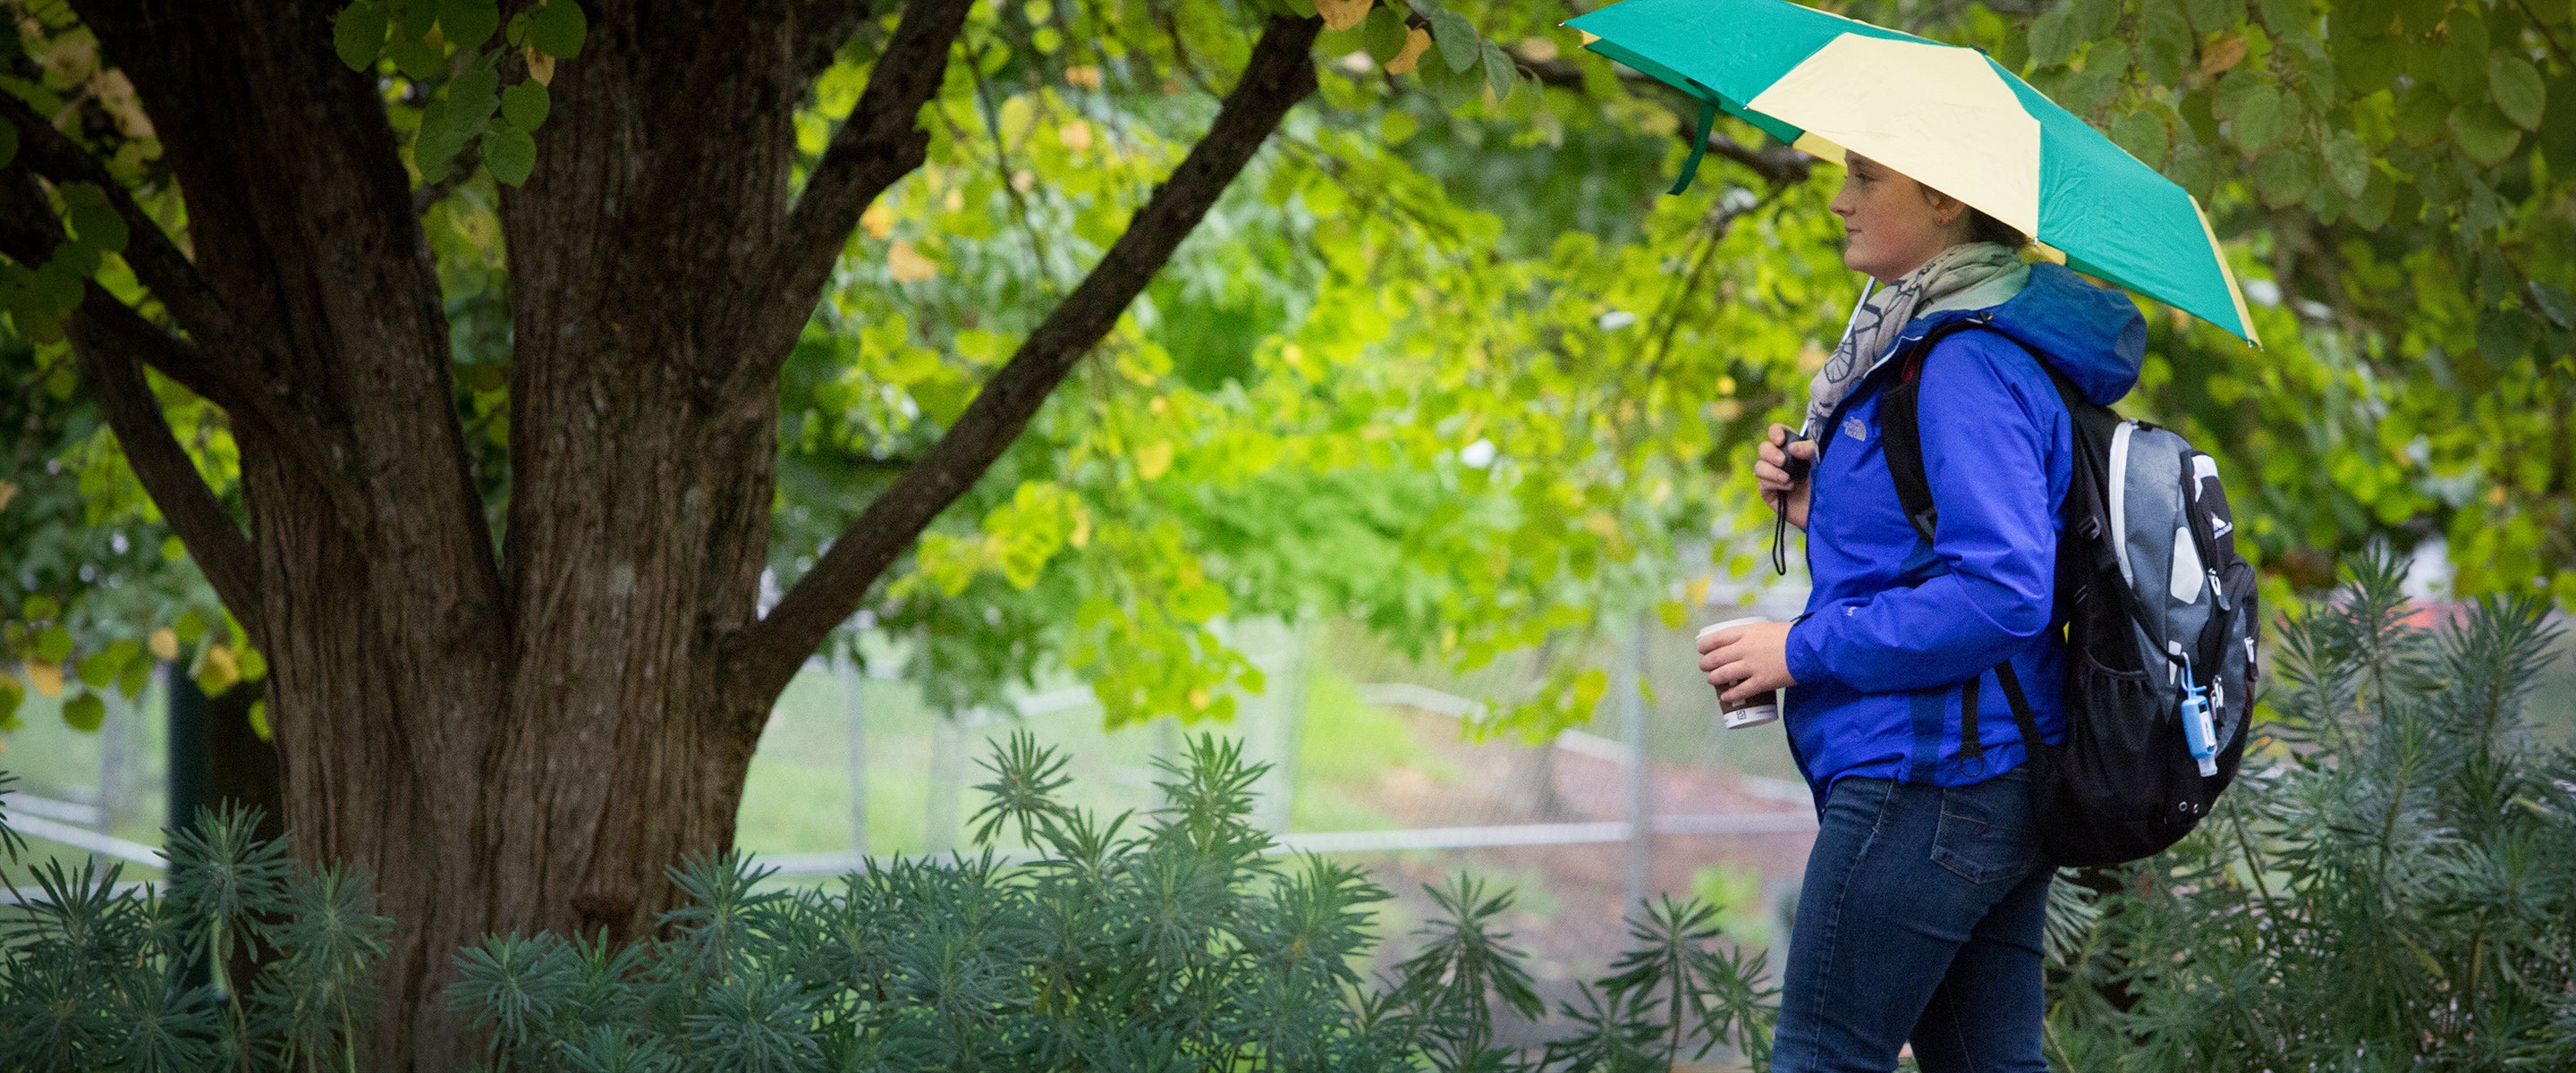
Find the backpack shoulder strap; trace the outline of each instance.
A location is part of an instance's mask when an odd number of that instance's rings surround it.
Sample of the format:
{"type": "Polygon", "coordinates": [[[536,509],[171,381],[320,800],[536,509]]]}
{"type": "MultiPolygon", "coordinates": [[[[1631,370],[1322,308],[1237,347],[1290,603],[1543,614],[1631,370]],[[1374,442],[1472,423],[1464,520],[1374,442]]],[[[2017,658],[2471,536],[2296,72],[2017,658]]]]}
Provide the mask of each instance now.
{"type": "MultiPolygon", "coordinates": [[[[1959,318],[1939,325],[1905,349],[1897,381],[1887,389],[1880,404],[1879,417],[1882,430],[1882,448],[1900,504],[1912,527],[1927,544],[1931,542],[1937,525],[1937,510],[1931,493],[1920,444],[1918,387],[1922,367],[1938,342],[1957,332],[1987,328],[1988,320],[1982,315],[1959,318]]],[[[2040,361],[2042,368],[2054,375],[2055,371],[2040,361]]]]}

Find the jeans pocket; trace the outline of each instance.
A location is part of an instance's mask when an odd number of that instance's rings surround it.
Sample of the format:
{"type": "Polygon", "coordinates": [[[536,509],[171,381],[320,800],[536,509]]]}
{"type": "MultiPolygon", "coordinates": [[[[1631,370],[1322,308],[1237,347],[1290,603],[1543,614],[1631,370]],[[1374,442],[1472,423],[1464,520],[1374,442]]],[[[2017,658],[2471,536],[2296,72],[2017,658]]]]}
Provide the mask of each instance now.
{"type": "Polygon", "coordinates": [[[2027,781],[1998,779],[1979,784],[1943,789],[1941,811],[1930,859],[1973,884],[2022,879],[2039,861],[2035,836],[2031,828],[2027,781]]]}

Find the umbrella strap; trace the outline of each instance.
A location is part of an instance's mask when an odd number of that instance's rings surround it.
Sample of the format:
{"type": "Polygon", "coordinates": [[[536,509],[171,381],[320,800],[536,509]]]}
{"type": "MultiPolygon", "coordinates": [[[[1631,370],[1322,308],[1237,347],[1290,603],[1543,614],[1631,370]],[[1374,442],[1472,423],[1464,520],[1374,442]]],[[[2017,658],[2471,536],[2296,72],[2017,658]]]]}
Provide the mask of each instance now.
{"type": "Polygon", "coordinates": [[[1702,159],[1719,109],[1716,102],[1702,99],[1698,118],[1696,135],[1691,144],[1690,151],[1673,186],[1668,191],[1668,195],[1682,194],[1691,184],[1702,159]]]}

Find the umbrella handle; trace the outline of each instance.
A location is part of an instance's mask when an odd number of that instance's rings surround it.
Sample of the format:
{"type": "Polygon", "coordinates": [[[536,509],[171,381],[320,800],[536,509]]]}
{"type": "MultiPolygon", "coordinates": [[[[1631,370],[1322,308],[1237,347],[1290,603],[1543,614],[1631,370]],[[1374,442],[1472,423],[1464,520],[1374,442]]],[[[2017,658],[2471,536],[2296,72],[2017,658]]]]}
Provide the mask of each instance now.
{"type": "Polygon", "coordinates": [[[1719,107],[1714,101],[1702,99],[1697,124],[1697,133],[1691,144],[1691,148],[1674,185],[1667,191],[1668,195],[1680,195],[1691,185],[1704,154],[1719,107]]]}

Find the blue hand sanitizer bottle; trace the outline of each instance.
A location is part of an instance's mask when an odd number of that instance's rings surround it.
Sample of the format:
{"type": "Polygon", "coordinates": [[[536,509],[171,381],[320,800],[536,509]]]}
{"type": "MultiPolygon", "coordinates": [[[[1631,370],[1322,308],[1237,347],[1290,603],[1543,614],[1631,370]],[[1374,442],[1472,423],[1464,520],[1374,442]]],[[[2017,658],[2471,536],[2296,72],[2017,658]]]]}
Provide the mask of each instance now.
{"type": "Polygon", "coordinates": [[[2189,662],[2184,656],[2181,711],[2188,750],[2197,763],[2199,773],[2206,778],[2219,773],[2215,757],[2218,748],[2213,721],[2205,688],[2198,683],[2189,662]]]}

